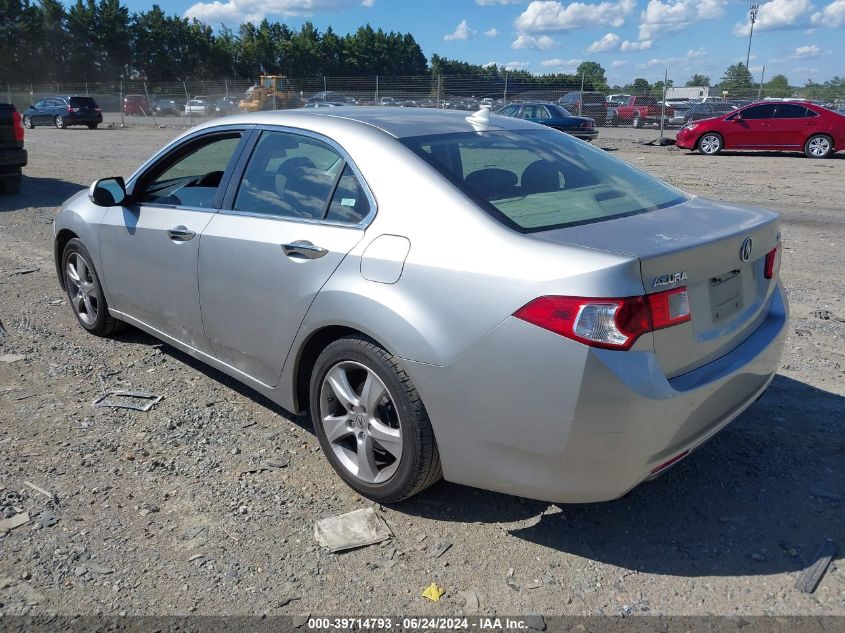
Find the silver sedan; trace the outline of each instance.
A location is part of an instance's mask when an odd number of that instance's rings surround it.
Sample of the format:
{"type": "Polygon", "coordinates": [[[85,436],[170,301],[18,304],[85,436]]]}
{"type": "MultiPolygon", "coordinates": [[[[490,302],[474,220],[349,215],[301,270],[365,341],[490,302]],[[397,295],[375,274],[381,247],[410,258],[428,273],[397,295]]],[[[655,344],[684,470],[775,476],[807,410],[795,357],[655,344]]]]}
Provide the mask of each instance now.
{"type": "Polygon", "coordinates": [[[237,115],[194,128],[160,151],[128,179],[106,178],[65,202],[55,222],[55,258],[59,278],[81,327],[102,337],[129,323],[229,374],[292,412],[309,411],[323,451],[338,475],[360,494],[385,503],[403,500],[441,479],[550,501],[579,502],[613,499],[676,463],[724,427],[762,394],[776,373],[784,340],[788,306],[779,279],[780,222],[775,212],[704,200],[681,192],[576,139],[530,122],[491,114],[391,108],[339,108],[237,115]]]}

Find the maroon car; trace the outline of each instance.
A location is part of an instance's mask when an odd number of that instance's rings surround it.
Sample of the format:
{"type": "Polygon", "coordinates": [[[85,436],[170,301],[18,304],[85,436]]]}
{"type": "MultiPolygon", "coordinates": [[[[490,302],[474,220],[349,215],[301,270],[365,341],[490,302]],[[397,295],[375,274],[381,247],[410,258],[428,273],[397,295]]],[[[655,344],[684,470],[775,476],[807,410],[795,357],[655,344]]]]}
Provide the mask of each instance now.
{"type": "Polygon", "coordinates": [[[845,146],[845,116],[823,107],[805,101],[770,101],[754,103],[720,116],[688,123],[677,133],[677,145],[683,149],[696,150],[705,155],[714,155],[724,150],[754,150],[803,151],[809,158],[826,158],[845,146]]]}

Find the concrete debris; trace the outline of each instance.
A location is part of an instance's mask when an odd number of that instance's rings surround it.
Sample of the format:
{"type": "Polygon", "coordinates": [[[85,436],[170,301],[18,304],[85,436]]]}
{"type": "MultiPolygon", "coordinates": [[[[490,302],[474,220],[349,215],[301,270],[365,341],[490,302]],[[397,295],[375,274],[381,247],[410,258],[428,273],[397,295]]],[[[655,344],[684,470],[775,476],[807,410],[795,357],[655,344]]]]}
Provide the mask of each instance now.
{"type": "Polygon", "coordinates": [[[117,408],[134,410],[144,412],[148,411],[164,397],[162,396],[144,392],[116,391],[112,391],[106,393],[93,401],[93,406],[97,408],[117,408]],[[120,398],[120,400],[108,400],[109,397],[120,398]]]}
{"type": "Polygon", "coordinates": [[[6,519],[0,520],[0,532],[16,528],[29,522],[30,518],[29,513],[26,512],[18,514],[6,519]]]}
{"type": "Polygon", "coordinates": [[[337,552],[370,545],[390,539],[392,535],[386,523],[376,514],[372,508],[366,508],[341,515],[321,520],[315,526],[314,534],[318,543],[332,552],[337,552]]]}

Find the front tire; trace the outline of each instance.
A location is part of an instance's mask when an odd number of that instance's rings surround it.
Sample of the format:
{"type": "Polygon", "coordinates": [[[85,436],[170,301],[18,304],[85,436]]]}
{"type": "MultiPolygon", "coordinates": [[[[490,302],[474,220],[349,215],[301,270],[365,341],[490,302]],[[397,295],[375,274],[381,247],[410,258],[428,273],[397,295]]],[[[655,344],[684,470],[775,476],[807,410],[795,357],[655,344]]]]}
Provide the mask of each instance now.
{"type": "Polygon", "coordinates": [[[804,153],[808,158],[821,159],[829,157],[833,151],[833,144],[831,138],[825,135],[814,135],[807,140],[804,146],[804,153]]]}
{"type": "Polygon", "coordinates": [[[65,287],[72,309],[80,325],[88,332],[97,336],[108,336],[121,328],[124,323],[110,316],[108,307],[98,275],[93,265],[92,257],[79,239],[75,238],[69,241],[65,247],[62,258],[62,268],[65,287]]]}
{"type": "Polygon", "coordinates": [[[346,483],[364,497],[383,503],[395,503],[411,497],[438,481],[442,475],[439,454],[427,412],[415,387],[397,359],[371,339],[362,335],[344,337],[329,344],[317,359],[311,376],[309,397],[311,418],[322,449],[334,470],[346,483]]]}
{"type": "Polygon", "coordinates": [[[30,117],[25,115],[22,119],[23,126],[27,129],[33,129],[34,126],[30,117]]]}
{"type": "Polygon", "coordinates": [[[723,141],[721,136],[715,133],[706,133],[698,140],[698,149],[701,154],[706,155],[715,155],[721,152],[723,147],[723,141]]]}

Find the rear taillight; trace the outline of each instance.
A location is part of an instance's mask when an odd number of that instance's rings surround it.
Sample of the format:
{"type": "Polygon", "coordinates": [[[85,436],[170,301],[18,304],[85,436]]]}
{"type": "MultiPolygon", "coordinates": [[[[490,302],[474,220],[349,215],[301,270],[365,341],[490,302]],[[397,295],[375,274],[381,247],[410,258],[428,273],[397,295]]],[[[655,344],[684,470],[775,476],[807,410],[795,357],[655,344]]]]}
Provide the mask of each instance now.
{"type": "Polygon", "coordinates": [[[765,258],[764,277],[767,279],[771,279],[776,276],[779,270],[780,260],[780,243],[776,247],[767,253],[765,258]]]}
{"type": "Polygon", "coordinates": [[[72,114],[73,113],[76,111],[73,107],[69,106],[68,105],[67,112],[72,114]]]}
{"type": "Polygon", "coordinates": [[[653,330],[657,330],[689,321],[691,317],[689,305],[688,294],[686,287],[682,287],[647,296],[651,314],[653,330]]]}
{"type": "Polygon", "coordinates": [[[12,116],[15,139],[18,142],[24,142],[24,128],[22,124],[22,117],[17,111],[13,111],[12,116]]]}
{"type": "Polygon", "coordinates": [[[514,316],[532,324],[592,347],[616,350],[628,350],[642,334],[689,321],[690,315],[687,291],[685,287],[645,296],[620,298],[593,298],[554,296],[544,296],[530,302],[515,312],[514,316]]]}
{"type": "Polygon", "coordinates": [[[97,112],[101,112],[101,108],[100,107],[96,107],[93,109],[97,112]]]}

